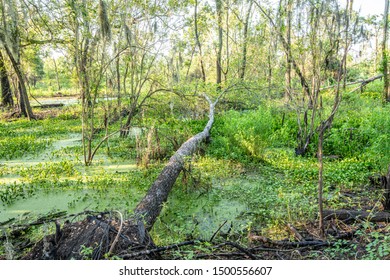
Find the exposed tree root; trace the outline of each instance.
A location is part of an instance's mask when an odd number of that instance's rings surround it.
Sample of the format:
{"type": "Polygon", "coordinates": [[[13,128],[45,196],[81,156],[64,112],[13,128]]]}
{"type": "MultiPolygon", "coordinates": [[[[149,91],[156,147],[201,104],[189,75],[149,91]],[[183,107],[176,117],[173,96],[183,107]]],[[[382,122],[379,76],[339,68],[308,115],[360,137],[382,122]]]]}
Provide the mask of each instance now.
{"type": "Polygon", "coordinates": [[[87,216],[87,218],[81,221],[73,223],[65,223],[62,229],[55,234],[47,236],[36,244],[32,250],[23,259],[102,259],[107,258],[113,254],[118,255],[120,252],[135,249],[154,248],[154,245],[148,233],[144,228],[142,224],[138,224],[130,220],[125,222],[116,220],[102,215],[96,216],[87,216]]]}

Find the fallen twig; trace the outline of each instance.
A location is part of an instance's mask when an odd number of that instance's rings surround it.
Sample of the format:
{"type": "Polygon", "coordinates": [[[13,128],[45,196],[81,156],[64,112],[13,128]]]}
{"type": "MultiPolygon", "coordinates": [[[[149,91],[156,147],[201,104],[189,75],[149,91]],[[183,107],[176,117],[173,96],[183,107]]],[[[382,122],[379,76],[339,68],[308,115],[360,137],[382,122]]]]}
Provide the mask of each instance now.
{"type": "Polygon", "coordinates": [[[257,257],[250,252],[247,248],[245,248],[238,244],[234,242],[228,241],[226,242],[222,244],[221,243],[221,247],[223,245],[228,245],[233,247],[239,250],[249,257],[254,260],[257,260],[257,257]]]}
{"type": "Polygon", "coordinates": [[[291,233],[294,235],[297,240],[301,241],[305,241],[305,240],[302,236],[291,224],[287,223],[287,225],[286,225],[291,233]]]}
{"type": "Polygon", "coordinates": [[[219,227],[217,230],[212,236],[209,241],[210,242],[212,242],[216,235],[227,222],[227,220],[225,220],[219,227]]]}
{"type": "Polygon", "coordinates": [[[180,243],[166,246],[154,248],[128,254],[123,254],[118,256],[124,259],[130,259],[144,255],[148,255],[165,251],[179,248],[184,246],[193,245],[199,242],[203,242],[199,240],[190,240],[192,241],[187,241],[180,243]]]}

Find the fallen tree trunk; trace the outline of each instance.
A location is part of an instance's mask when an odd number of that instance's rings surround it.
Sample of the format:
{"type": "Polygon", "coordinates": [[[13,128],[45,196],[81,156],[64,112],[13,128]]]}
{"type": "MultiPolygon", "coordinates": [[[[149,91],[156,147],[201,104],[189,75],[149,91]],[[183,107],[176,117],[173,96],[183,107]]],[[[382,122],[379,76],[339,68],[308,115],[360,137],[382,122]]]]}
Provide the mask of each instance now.
{"type": "Polygon", "coordinates": [[[48,104],[43,104],[31,106],[34,108],[40,108],[44,109],[49,108],[57,108],[62,107],[65,105],[62,103],[52,103],[48,104]]]}
{"type": "Polygon", "coordinates": [[[93,216],[89,216],[82,221],[73,223],[66,223],[62,230],[57,227],[56,234],[44,237],[24,258],[27,259],[81,259],[86,258],[97,259],[106,258],[115,253],[134,252],[151,248],[155,248],[152,240],[148,232],[152,227],[160,213],[164,202],[166,202],[169,194],[177,178],[184,166],[185,158],[191,156],[199,147],[202,142],[209,140],[211,130],[214,120],[214,109],[219,99],[213,102],[205,95],[210,107],[209,119],[203,131],[188,139],[174,154],[150,188],[147,193],[134,210],[134,217],[129,220],[123,221],[121,216],[120,221],[103,215],[93,216]],[[90,247],[93,250],[83,250],[90,247]],[[93,252],[86,256],[86,252],[92,252],[93,252]]]}
{"type": "Polygon", "coordinates": [[[373,222],[390,222],[390,213],[388,212],[369,212],[365,211],[349,210],[325,210],[323,211],[324,219],[327,220],[334,219],[338,219],[346,221],[351,220],[367,220],[373,222]]]}
{"type": "MultiPolygon", "coordinates": [[[[361,80],[348,83],[345,85],[348,86],[358,84],[360,84],[360,86],[354,90],[354,91],[360,88],[361,89],[368,84],[382,78],[383,76],[383,74],[381,74],[367,79],[365,80],[361,80]]],[[[324,87],[320,89],[321,91],[324,90],[336,87],[338,85],[332,85],[330,86],[324,87]]]]}
{"type": "Polygon", "coordinates": [[[137,219],[142,219],[147,230],[151,229],[161,210],[163,204],[167,199],[170,191],[177,178],[184,166],[185,158],[193,154],[199,147],[200,143],[208,140],[210,136],[210,131],[214,121],[214,108],[216,103],[213,103],[206,97],[210,105],[209,120],[203,131],[190,138],[183,144],[181,146],[170,159],[168,163],[164,168],[154,183],[153,183],[148,192],[135,209],[134,212],[137,219]]]}

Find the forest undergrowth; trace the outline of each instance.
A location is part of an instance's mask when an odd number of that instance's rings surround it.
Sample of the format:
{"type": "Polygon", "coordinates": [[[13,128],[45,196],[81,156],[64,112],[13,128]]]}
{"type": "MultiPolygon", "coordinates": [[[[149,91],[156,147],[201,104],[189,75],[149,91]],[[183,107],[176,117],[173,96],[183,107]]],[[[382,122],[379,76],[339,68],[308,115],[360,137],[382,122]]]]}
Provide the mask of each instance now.
{"type": "MultiPolygon", "coordinates": [[[[161,248],[159,257],[172,259],[229,258],[307,259],[390,259],[389,223],[373,223],[363,220],[354,221],[330,220],[326,222],[327,239],[320,238],[317,227],[317,200],[318,166],[316,155],[317,143],[314,137],[306,156],[295,156],[297,123],[295,112],[281,101],[263,99],[259,108],[238,110],[223,106],[218,110],[210,144],[188,160],[183,171],[151,232],[155,244],[161,248]]],[[[85,167],[82,158],[80,108],[77,104],[61,108],[38,111],[40,119],[32,122],[3,115],[0,124],[0,215],[1,237],[0,258],[20,258],[45,234],[55,232],[55,219],[63,222],[81,211],[108,212],[118,210],[126,217],[131,217],[131,211],[152,183],[168,158],[187,138],[201,130],[205,123],[201,107],[197,118],[189,118],[177,112],[160,113],[165,109],[157,109],[158,119],[150,110],[148,118],[136,118],[134,134],[125,138],[114,136],[103,144],[91,167],[85,167]],[[52,208],[40,211],[27,209],[29,204],[41,197],[56,197],[59,201],[52,208]],[[26,228],[22,226],[35,222],[36,226],[26,228]],[[15,206],[24,204],[26,208],[21,210],[15,206]]],[[[389,105],[382,105],[377,83],[373,83],[362,93],[345,94],[343,103],[324,142],[324,204],[326,209],[366,210],[374,213],[382,210],[383,191],[378,180],[386,171],[390,158],[390,122],[389,105]]],[[[105,129],[97,129],[95,142],[104,137],[105,129]]],[[[89,248],[84,248],[83,254],[87,259],[91,257],[89,248]]]]}

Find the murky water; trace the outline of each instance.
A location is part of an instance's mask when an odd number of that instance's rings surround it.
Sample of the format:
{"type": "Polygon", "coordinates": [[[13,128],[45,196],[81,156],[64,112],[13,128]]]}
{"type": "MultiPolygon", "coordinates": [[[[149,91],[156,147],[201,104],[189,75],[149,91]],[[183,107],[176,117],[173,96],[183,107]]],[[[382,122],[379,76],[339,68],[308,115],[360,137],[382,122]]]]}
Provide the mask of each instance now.
{"type": "MultiPolygon", "coordinates": [[[[42,105],[55,104],[63,104],[64,106],[68,106],[77,104],[81,104],[81,100],[77,97],[73,96],[65,96],[61,97],[49,97],[33,99],[31,101],[31,105],[34,106],[42,105]]],[[[118,99],[115,97],[102,97],[97,100],[98,102],[101,101],[113,101],[118,99]]]]}
{"type": "MultiPolygon", "coordinates": [[[[79,173],[78,177],[84,182],[88,182],[89,186],[83,188],[69,189],[37,190],[33,195],[21,198],[9,205],[0,204],[0,223],[12,218],[19,220],[28,217],[34,218],[52,211],[66,211],[70,214],[90,210],[102,211],[111,210],[118,210],[124,213],[131,211],[146,192],[134,186],[116,188],[115,182],[108,181],[107,185],[95,189],[90,180],[97,180],[106,174],[112,174],[111,178],[128,174],[129,171],[137,168],[134,162],[118,161],[113,162],[103,154],[95,158],[97,164],[90,167],[83,167],[81,160],[75,167],[79,173]]],[[[229,189],[229,186],[216,186],[215,190],[194,199],[191,197],[187,203],[183,197],[179,198],[171,197],[168,202],[168,207],[164,208],[162,216],[169,223],[174,222],[178,213],[184,224],[185,230],[191,232],[194,228],[202,236],[210,237],[222,224],[221,232],[228,231],[233,227],[238,230],[246,226],[248,222],[241,214],[247,210],[246,204],[234,198],[219,197],[219,188],[229,189]]],[[[11,168],[30,167],[40,164],[59,164],[65,158],[53,156],[58,152],[64,149],[81,145],[81,134],[70,134],[66,138],[54,141],[51,147],[38,156],[25,159],[16,159],[3,162],[3,166],[11,168]]],[[[0,184],[22,183],[23,177],[13,174],[0,175],[0,184]]],[[[60,181],[73,180],[72,176],[64,175],[59,178],[60,181]]],[[[132,134],[142,133],[142,128],[135,128],[132,134]]],[[[237,184],[233,180],[231,184],[237,184]]]]}
{"type": "Polygon", "coordinates": [[[54,97],[44,98],[32,99],[31,101],[31,105],[34,106],[40,105],[55,104],[62,104],[65,106],[73,105],[78,104],[80,103],[80,99],[76,98],[78,97],[71,96],[69,97],[54,97]]]}
{"type": "Polygon", "coordinates": [[[18,219],[24,219],[27,215],[32,219],[36,217],[44,215],[50,212],[65,211],[69,214],[78,213],[88,210],[102,211],[113,210],[118,210],[125,214],[127,209],[132,209],[136,205],[134,200],[124,198],[126,197],[116,198],[117,196],[114,189],[108,189],[104,197],[98,190],[88,189],[83,190],[70,190],[54,191],[49,193],[45,192],[37,192],[34,196],[19,200],[12,204],[7,206],[0,204],[0,223],[13,218],[18,219]]]}

